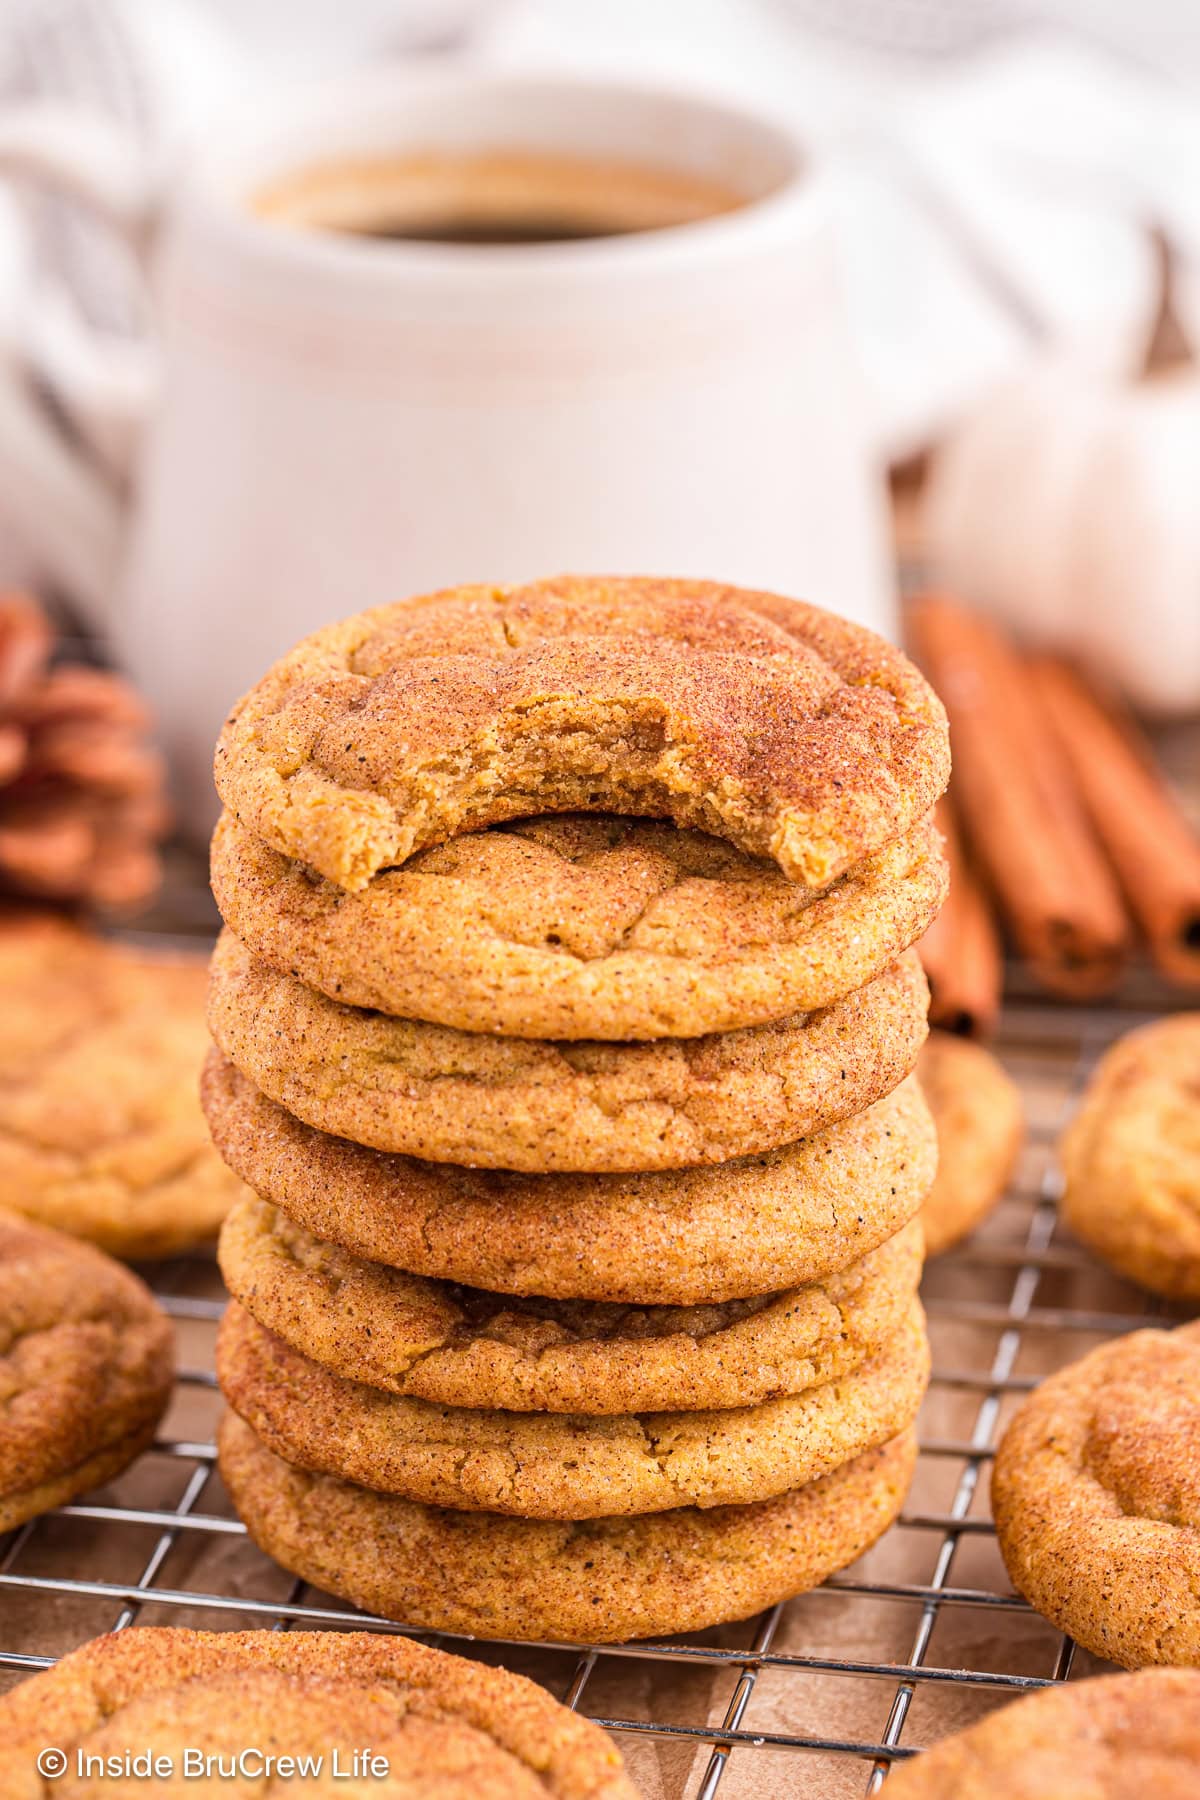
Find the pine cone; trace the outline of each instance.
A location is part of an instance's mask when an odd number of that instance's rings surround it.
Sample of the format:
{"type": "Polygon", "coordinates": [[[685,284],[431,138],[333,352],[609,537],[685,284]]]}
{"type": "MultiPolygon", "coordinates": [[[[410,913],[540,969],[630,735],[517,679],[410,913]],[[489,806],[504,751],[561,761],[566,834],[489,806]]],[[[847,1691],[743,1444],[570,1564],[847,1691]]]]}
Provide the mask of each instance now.
{"type": "Polygon", "coordinates": [[[161,884],[161,867],[156,848],[169,824],[162,759],[147,741],[150,713],[133,688],[119,676],[83,665],[51,665],[56,636],[37,603],[21,595],[0,595],[0,891],[120,909],[147,901],[161,884]]]}

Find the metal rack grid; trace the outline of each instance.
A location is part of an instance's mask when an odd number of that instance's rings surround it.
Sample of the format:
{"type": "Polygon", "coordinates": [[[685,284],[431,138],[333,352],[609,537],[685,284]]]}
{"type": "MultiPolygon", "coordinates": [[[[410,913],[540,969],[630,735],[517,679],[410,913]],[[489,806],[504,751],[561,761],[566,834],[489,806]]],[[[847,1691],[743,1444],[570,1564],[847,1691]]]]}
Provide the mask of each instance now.
{"type": "MultiPolygon", "coordinates": [[[[478,1643],[422,1631],[413,1634],[524,1672],[616,1734],[641,1791],[662,1800],[819,1795],[823,1800],[880,1791],[891,1763],[1021,1693],[1098,1667],[1012,1595],[995,1548],[986,1506],[987,1472],[1000,1426],[1018,1399],[1043,1375],[1109,1336],[1168,1316],[1059,1234],[1054,1143],[1095,1058],[1115,1035],[1140,1021],[1138,1010],[1095,1012],[1017,1002],[1007,1010],[999,1049],[1025,1095],[1030,1137],[1018,1176],[1000,1208],[969,1244],[927,1269],[925,1291],[935,1355],[916,1482],[901,1521],[860,1563],[820,1588],[744,1624],[665,1642],[596,1647],[478,1643]]],[[[137,1622],[232,1627],[404,1629],[365,1615],[286,1576],[251,1546],[221,1489],[211,1434],[219,1411],[210,1348],[223,1292],[212,1262],[190,1257],[145,1272],[178,1324],[184,1368],[163,1437],[130,1473],[86,1502],[62,1508],[0,1540],[0,1685],[10,1684],[96,1632],[137,1622]]]]}

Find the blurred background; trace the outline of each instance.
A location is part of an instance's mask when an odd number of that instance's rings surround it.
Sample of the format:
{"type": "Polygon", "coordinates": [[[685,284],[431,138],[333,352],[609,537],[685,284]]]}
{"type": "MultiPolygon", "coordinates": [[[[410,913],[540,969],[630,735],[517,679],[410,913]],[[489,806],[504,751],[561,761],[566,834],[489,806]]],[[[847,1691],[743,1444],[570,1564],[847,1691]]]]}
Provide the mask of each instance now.
{"type": "MultiPolygon", "coordinates": [[[[566,563],[783,585],[908,640],[949,703],[958,766],[952,807],[961,896],[929,957],[942,1019],[986,1031],[998,1006],[1002,936],[1040,988],[1079,999],[1113,992],[1133,964],[1183,987],[1200,978],[1200,859],[1195,838],[1200,670],[1200,395],[1200,29],[1193,8],[1168,0],[387,0],[4,0],[0,29],[0,581],[14,593],[0,622],[0,879],[11,893],[132,911],[162,902],[160,842],[200,843],[212,822],[206,753],[226,705],[271,657],[323,619],[443,581],[530,577],[566,563]],[[473,246],[432,337],[412,287],[383,288],[414,246],[376,243],[352,280],[320,252],[296,271],[319,292],[306,328],[273,327],[268,282],[186,214],[187,170],[310,95],[395,70],[398,123],[430,82],[462,70],[704,97],[800,146],[800,185],[830,244],[829,284],[812,256],[793,284],[734,250],[771,199],[731,214],[726,288],[694,279],[722,220],[672,227],[683,248],[663,263],[652,328],[706,347],[684,402],[646,325],[640,365],[625,344],[642,330],[620,284],[621,253],[595,263],[585,330],[556,336],[579,296],[556,288],[555,255],[473,246]],[[253,309],[260,350],[202,368],[193,342],[221,310],[231,345],[253,309]],[[367,372],[331,428],[330,371],[359,357],[367,372]],[[590,463],[562,456],[572,439],[592,444],[590,463]],[[371,333],[387,328],[388,348],[371,367],[371,333]]],[[[188,924],[207,921],[201,883],[191,870],[170,904],[188,924]]],[[[679,137],[719,176],[717,149],[679,137]]]]}
{"type": "MultiPolygon", "coordinates": [[[[0,0],[0,952],[0,1200],[88,1232],[89,1196],[110,1250],[160,1256],[153,1285],[179,1327],[182,1368],[166,1432],[112,1492],[29,1524],[0,1544],[0,1685],[114,1623],[341,1624],[353,1617],[255,1552],[215,1477],[213,1339],[227,1297],[211,1257],[173,1252],[210,1234],[230,1192],[196,1101],[204,958],[219,925],[207,874],[214,741],[231,703],[301,636],[334,619],[442,585],[604,572],[693,576],[798,594],[905,644],[947,704],[955,773],[937,812],[951,861],[950,900],[920,943],[937,1026],[992,1043],[1005,1064],[942,1035],[920,1072],[935,1105],[955,1229],[992,1216],[924,1279],[937,1369],[914,1498],[872,1557],[781,1613],[642,1656],[471,1644],[616,1726],[646,1795],[858,1795],[895,1751],[935,1740],[1018,1689],[1099,1666],[1015,1600],[988,1527],[987,1468],[999,1430],[1036,1380],[1110,1334],[1177,1317],[1176,1305],[1104,1270],[1056,1219],[1060,1136],[1109,1042],[1200,995],[1200,12],[1191,0],[0,0]],[[168,989],[155,967],[161,947],[199,952],[168,989]],[[1029,1141],[1001,1199],[1023,1114],[1029,1141]]],[[[1183,1035],[1122,1098],[1109,1082],[1133,1242],[1153,1240],[1173,1295],[1195,1274],[1196,1080],[1183,1035]]]]}

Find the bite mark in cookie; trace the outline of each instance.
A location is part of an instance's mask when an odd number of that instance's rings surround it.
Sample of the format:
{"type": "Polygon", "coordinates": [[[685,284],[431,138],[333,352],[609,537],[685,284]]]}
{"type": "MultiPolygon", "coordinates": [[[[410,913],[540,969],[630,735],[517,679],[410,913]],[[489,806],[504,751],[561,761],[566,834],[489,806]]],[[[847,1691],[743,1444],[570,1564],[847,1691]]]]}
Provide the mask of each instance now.
{"type": "Polygon", "coordinates": [[[789,878],[819,889],[917,823],[945,786],[949,770],[948,736],[941,704],[907,659],[873,634],[801,602],[696,581],[565,577],[517,588],[465,587],[377,609],[315,634],[282,659],[236,707],[220,736],[215,773],[220,796],[248,830],[352,892],[429,844],[518,816],[580,809],[670,817],[678,825],[722,835],[750,854],[772,858],[789,878]]]}

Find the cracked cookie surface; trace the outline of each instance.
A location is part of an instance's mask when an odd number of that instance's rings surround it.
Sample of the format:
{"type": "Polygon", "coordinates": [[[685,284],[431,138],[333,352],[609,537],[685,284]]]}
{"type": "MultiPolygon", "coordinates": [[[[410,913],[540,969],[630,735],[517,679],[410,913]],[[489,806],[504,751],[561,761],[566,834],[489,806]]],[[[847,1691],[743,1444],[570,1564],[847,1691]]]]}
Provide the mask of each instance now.
{"type": "Polygon", "coordinates": [[[1000,1548],[1013,1585],[1043,1614],[1094,1654],[1127,1667],[1200,1663],[1200,1321],[1171,1331],[1141,1331],[1102,1346],[1042,1383],[1022,1405],[1004,1434],[993,1469],[992,1500],[1000,1548]]]}
{"type": "Polygon", "coordinates": [[[1116,1270],[1158,1294],[1193,1301],[1200,1300],[1200,1013],[1165,1018],[1127,1034],[1107,1051],[1091,1077],[1080,1111],[1065,1134],[1061,1151],[1066,1180],[1061,1210],[1072,1231],[1116,1270]]]}
{"type": "Polygon", "coordinates": [[[123,1470],[148,1444],[170,1396],[173,1368],[173,1335],[169,1321],[143,1284],[129,1271],[90,1246],[7,1213],[0,1213],[0,1530],[6,1530],[101,1484],[123,1470]]]}
{"type": "Polygon", "coordinates": [[[817,894],[787,880],[774,864],[742,854],[724,840],[652,820],[593,814],[546,816],[457,837],[380,874],[353,896],[256,839],[225,814],[211,848],[213,889],[225,921],[259,958],[341,1002],[474,1032],[537,1038],[655,1039],[733,1030],[828,1005],[882,973],[927,927],[944,899],[947,867],[931,818],[817,894]]]}
{"type": "Polygon", "coordinates": [[[114,1254],[136,1259],[167,1256],[213,1239],[241,1186],[212,1149],[196,1095],[197,1073],[206,1051],[205,964],[152,955],[91,936],[53,918],[5,926],[0,937],[0,1205],[95,1243],[114,1254]]]}
{"type": "Polygon", "coordinates": [[[248,1196],[225,1221],[219,1251],[222,1272],[231,1294],[259,1324],[320,1365],[351,1381],[446,1406],[602,1414],[746,1406],[820,1385],[854,1371],[897,1330],[917,1290],[922,1262],[921,1228],[915,1221],[857,1263],[819,1283],[749,1299],[684,1307],[637,1308],[624,1304],[533,1298],[521,1303],[497,1294],[432,1280],[366,1260],[315,1237],[268,1203],[248,1196]]]}
{"type": "Polygon", "coordinates": [[[918,1057],[916,1072],[938,1132],[938,1172],[921,1211],[928,1256],[944,1251],[975,1228],[990,1212],[1009,1182],[1023,1138],[1024,1122],[1019,1090],[995,1057],[979,1045],[949,1033],[932,1030],[918,1057]]]}
{"type": "Polygon", "coordinates": [[[256,1761],[244,1774],[201,1776],[186,1773],[185,1751],[231,1760],[252,1746],[321,1764],[294,1780],[306,1796],[369,1793],[380,1800],[436,1793],[440,1800],[638,1800],[615,1745],[599,1727],[569,1711],[530,1680],[395,1636],[364,1632],[221,1632],[135,1627],[90,1641],[0,1698],[0,1786],[7,1800],[81,1799],[113,1788],[130,1795],[150,1784],[78,1773],[81,1757],[123,1760],[133,1749],[172,1759],[175,1774],[153,1783],[159,1795],[204,1792],[243,1800],[293,1789],[288,1772],[271,1775],[256,1761]],[[49,1744],[66,1754],[67,1770],[62,1780],[44,1780],[36,1771],[37,1754],[49,1744]],[[348,1772],[365,1745],[386,1764],[386,1774],[370,1769],[359,1781],[348,1772]]]}
{"type": "Polygon", "coordinates": [[[921,1309],[914,1299],[900,1328],[854,1371],[830,1383],[754,1406],[684,1412],[606,1415],[489,1411],[438,1405],[382,1391],[332,1374],[259,1326],[235,1301],[227,1311],[218,1337],[217,1372],[224,1397],[270,1448],[293,1464],[427,1504],[545,1519],[568,1519],[753,1502],[805,1484],[897,1434],[912,1422],[928,1379],[928,1348],[921,1309]]]}
{"type": "Polygon", "coordinates": [[[940,701],[903,655],[874,634],[804,603],[699,581],[564,577],[517,587],[464,587],[379,608],[320,631],[283,657],[232,711],[216,749],[215,779],[222,800],[248,830],[352,892],[428,845],[499,821],[546,812],[589,810],[662,817],[727,838],[749,854],[772,858],[791,880],[822,888],[927,814],[949,776],[948,734],[940,701]]]}
{"type": "Polygon", "coordinates": [[[894,1235],[917,1213],[935,1171],[936,1137],[926,1103],[912,1077],[866,1111],[777,1151],[691,1170],[625,1175],[525,1175],[461,1168],[372,1151],[307,1127],[261,1093],[214,1049],[201,1081],[203,1103],[217,1147],[249,1187],[313,1234],[374,1262],[501,1293],[654,1305],[689,1305],[744,1297],[826,1278],[894,1235]]]}
{"type": "Polygon", "coordinates": [[[928,988],[913,950],[865,988],[818,1012],[711,1037],[639,1044],[540,1041],[477,1035],[346,1007],[267,967],[225,930],[213,953],[207,1018],[222,1052],[263,1091],[306,1124],[366,1146],[434,1161],[533,1172],[651,1171],[714,1163],[778,1147],[860,1111],[895,1087],[912,1068],[927,1031],[928,988]]]}
{"type": "Polygon", "coordinates": [[[747,1617],[778,1600],[806,1591],[860,1556],[897,1517],[911,1480],[916,1454],[914,1434],[906,1433],[804,1488],[758,1504],[563,1523],[430,1507],[292,1468],[266,1448],[240,1418],[230,1413],[219,1428],[219,1469],[236,1509],[259,1548],[318,1588],[408,1624],[490,1637],[603,1642],[671,1634],[747,1617]]]}
{"type": "Polygon", "coordinates": [[[894,1770],[886,1784],[897,1800],[1050,1800],[1171,1800],[1192,1800],[1200,1785],[1200,1671],[1157,1669],[1062,1683],[1019,1699],[894,1770]]]}

